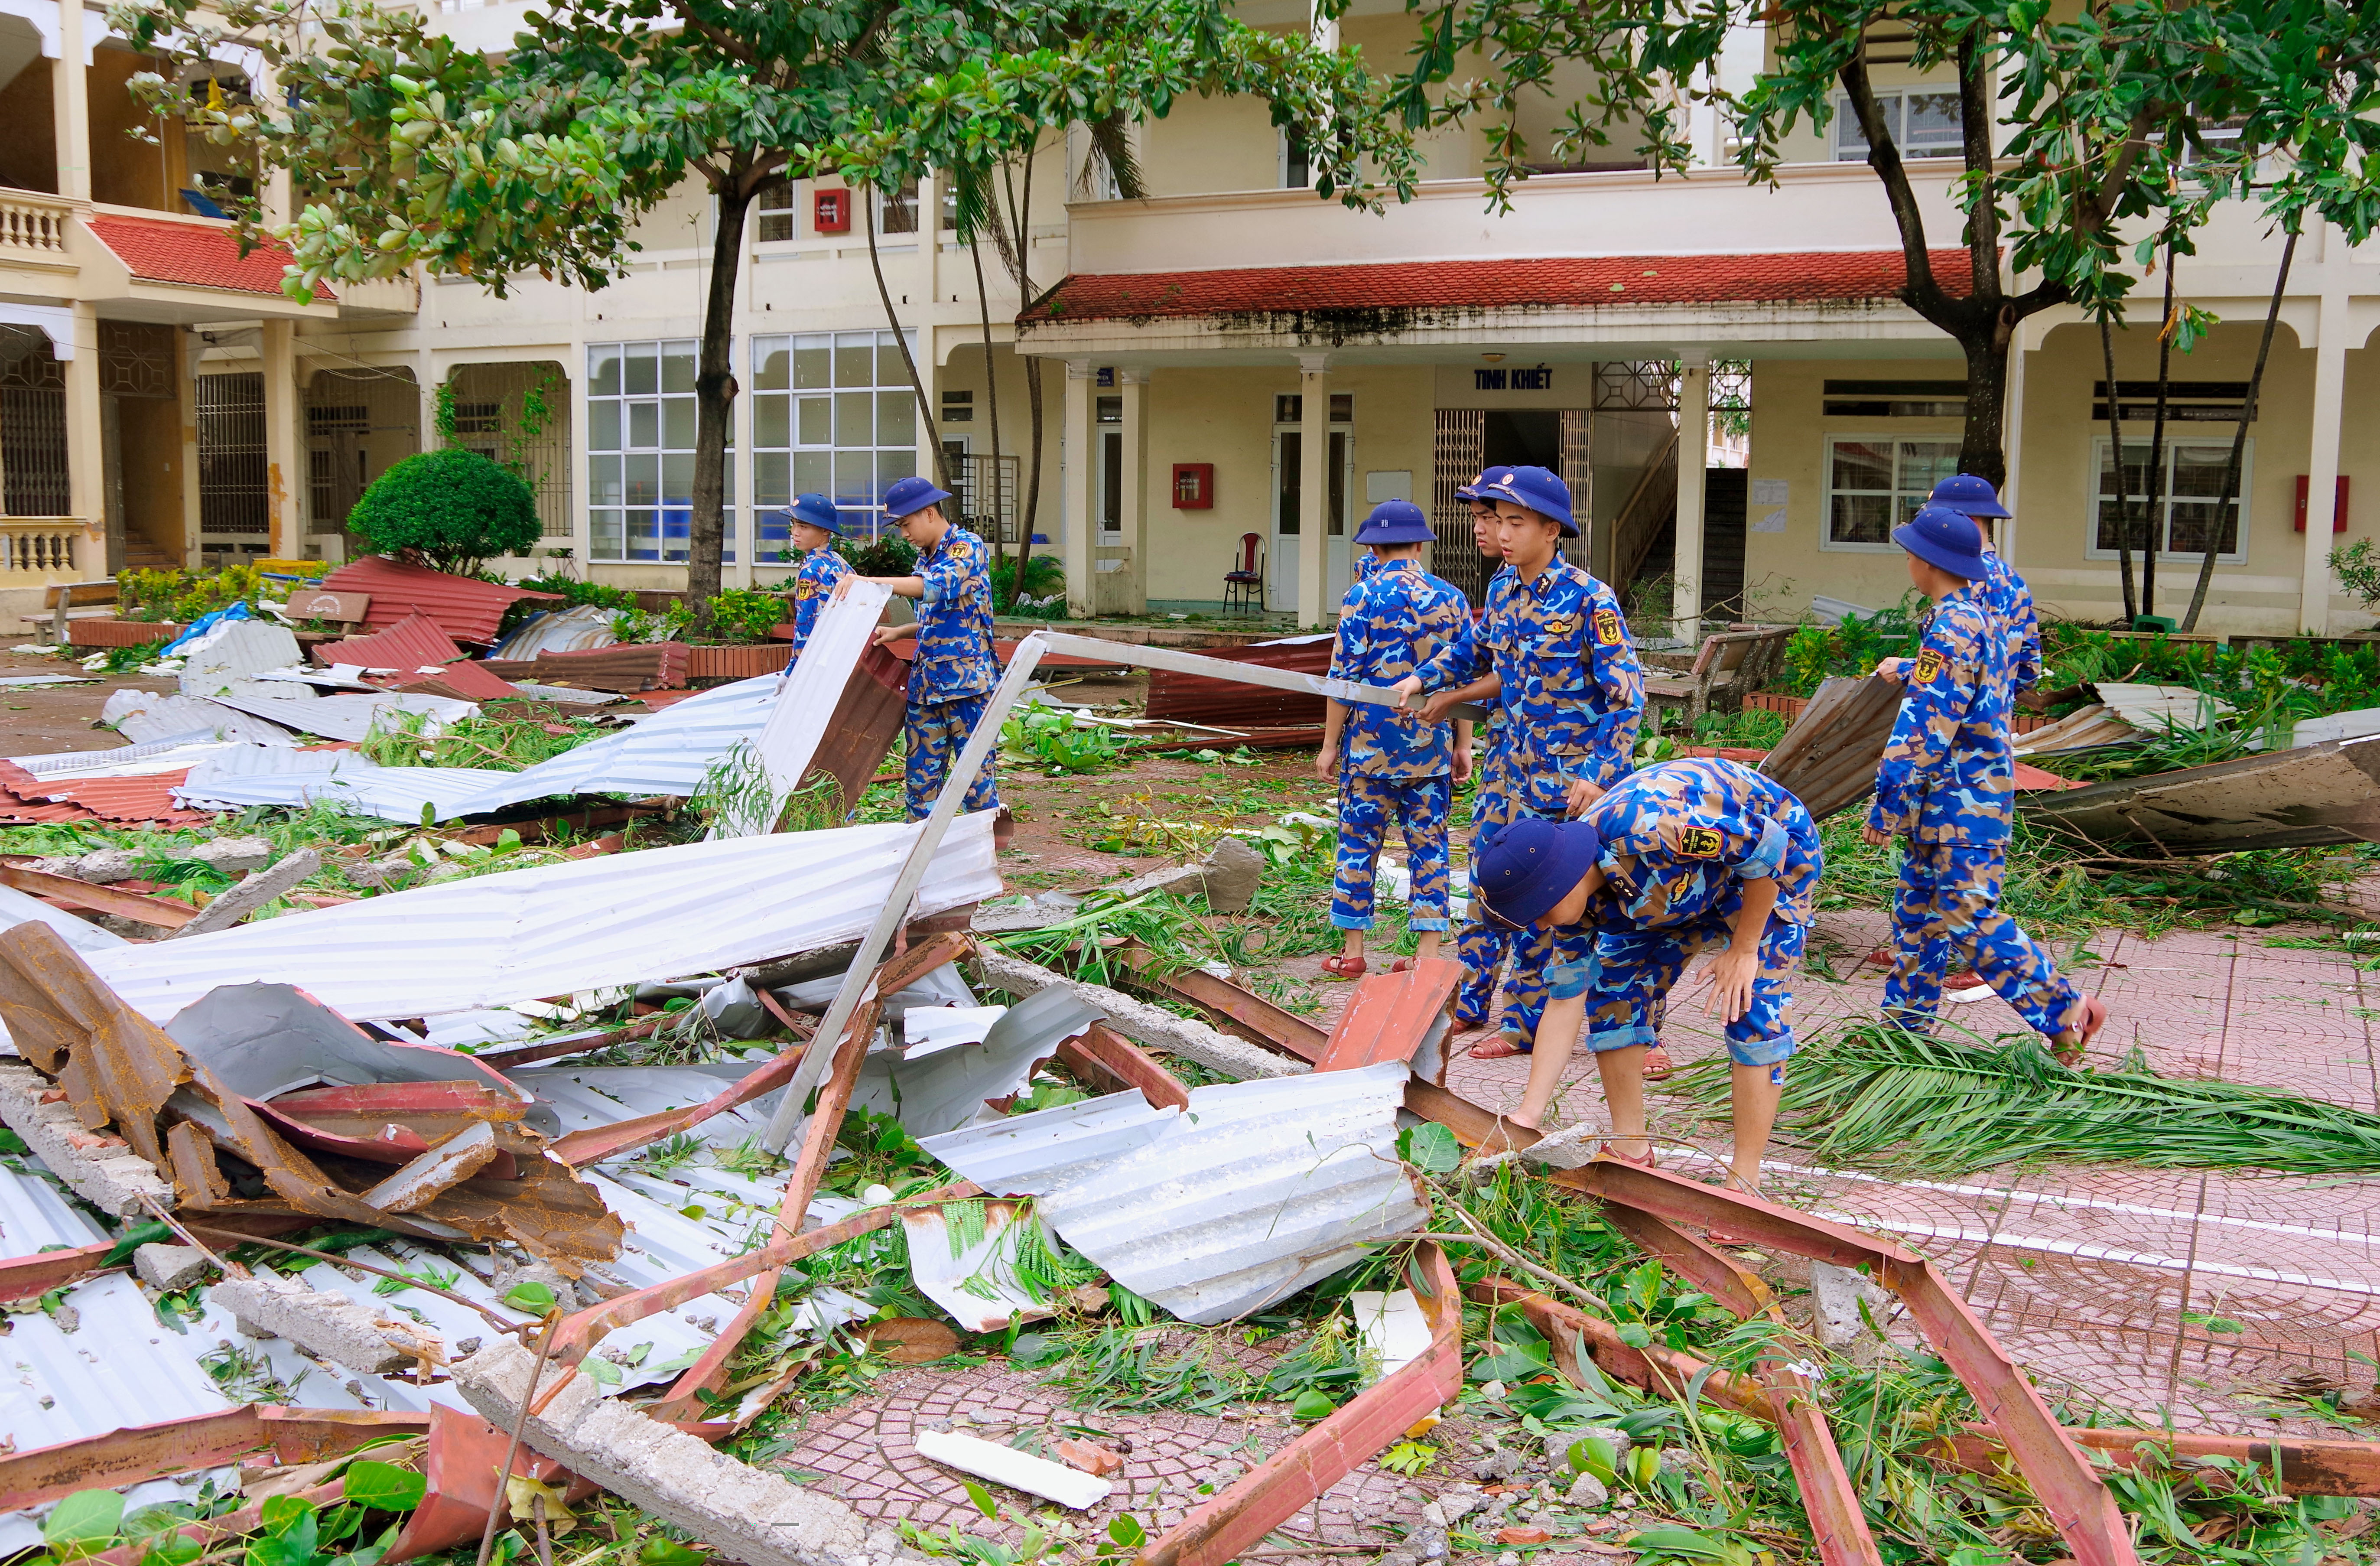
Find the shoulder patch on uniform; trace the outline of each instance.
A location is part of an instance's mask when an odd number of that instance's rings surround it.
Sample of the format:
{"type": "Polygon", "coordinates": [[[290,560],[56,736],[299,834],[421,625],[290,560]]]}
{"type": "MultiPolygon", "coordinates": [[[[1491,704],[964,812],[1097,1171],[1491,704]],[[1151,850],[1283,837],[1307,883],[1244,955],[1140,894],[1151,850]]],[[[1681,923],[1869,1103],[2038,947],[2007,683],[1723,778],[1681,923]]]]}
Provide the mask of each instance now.
{"type": "Polygon", "coordinates": [[[1913,681],[1921,685],[1932,683],[1942,673],[1946,663],[1945,658],[1939,649],[1929,647],[1921,649],[1914,665],[1913,681]]]}
{"type": "Polygon", "coordinates": [[[1592,617],[1595,637],[1598,644],[1609,646],[1618,645],[1622,641],[1623,632],[1620,613],[1614,608],[1605,607],[1595,611],[1592,617]]]}
{"type": "Polygon", "coordinates": [[[1682,856],[1694,858],[1714,858],[1721,852],[1723,845],[1722,836],[1717,829],[1706,826],[1689,826],[1681,830],[1680,851],[1682,856]]]}

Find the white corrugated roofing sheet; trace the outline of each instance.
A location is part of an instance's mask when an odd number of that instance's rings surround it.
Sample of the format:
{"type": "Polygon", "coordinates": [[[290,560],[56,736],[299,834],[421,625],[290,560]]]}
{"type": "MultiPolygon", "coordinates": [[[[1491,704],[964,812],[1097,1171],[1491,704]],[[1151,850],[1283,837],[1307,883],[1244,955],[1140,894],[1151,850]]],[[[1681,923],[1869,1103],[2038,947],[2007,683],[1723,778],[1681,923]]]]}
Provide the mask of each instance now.
{"type": "MultiPolygon", "coordinates": [[[[350,1019],[411,1017],[633,982],[666,980],[833,944],[861,935],[889,893],[919,827],[903,823],[692,844],[579,860],[443,883],[172,941],[131,946],[91,957],[98,975],[145,1014],[161,1022],[218,985],[262,981],[294,984],[350,1019]]],[[[917,899],[920,917],[984,899],[1000,891],[989,812],[956,821],[935,857],[917,899]]]]}
{"type": "Polygon", "coordinates": [[[780,678],[784,685],[754,744],[755,755],[770,779],[771,795],[767,807],[739,820],[723,811],[714,829],[719,835],[754,835],[768,831],[781,814],[786,797],[800,785],[836,711],[851,674],[868,645],[891,593],[875,583],[855,578],[840,600],[828,603],[793,670],[780,678]]]}
{"type": "Polygon", "coordinates": [[[1206,1325],[1244,1316],[1351,1264],[1375,1243],[1422,1228],[1427,1214],[1395,1151],[1396,1118],[1410,1069],[1400,1061],[1363,1068],[1194,1088],[1186,1111],[1152,1109],[1138,1093],[1121,1094],[926,1138],[920,1146],[965,1177],[995,1194],[1037,1196],[1040,1215],[1063,1239],[1130,1288],[1184,1319],[1206,1325]]]}
{"type": "Polygon", "coordinates": [[[423,734],[431,735],[479,711],[474,702],[419,693],[346,694],[305,699],[232,694],[214,698],[218,705],[269,721],[284,728],[340,741],[361,742],[376,726],[387,734],[399,729],[399,714],[420,714],[423,734]]]}
{"type": "Polygon", "coordinates": [[[54,1248],[79,1248],[109,1238],[90,1218],[67,1200],[61,1188],[38,1171],[42,1167],[37,1159],[24,1158],[13,1161],[21,1168],[0,1162],[0,1259],[14,1259],[54,1248]]]}
{"type": "Polygon", "coordinates": [[[69,946],[87,954],[130,945],[127,938],[16,888],[0,886],[0,929],[31,919],[45,923],[59,933],[69,946]]]}

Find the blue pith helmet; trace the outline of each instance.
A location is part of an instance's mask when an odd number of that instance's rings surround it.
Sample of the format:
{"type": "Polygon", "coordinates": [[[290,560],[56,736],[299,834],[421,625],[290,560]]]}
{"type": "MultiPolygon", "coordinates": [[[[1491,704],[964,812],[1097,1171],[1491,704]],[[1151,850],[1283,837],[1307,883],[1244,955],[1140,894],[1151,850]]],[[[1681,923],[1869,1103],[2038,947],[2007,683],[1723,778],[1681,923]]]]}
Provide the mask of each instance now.
{"type": "Polygon", "coordinates": [[[839,514],[833,503],[823,495],[813,492],[804,492],[783,513],[788,523],[799,523],[819,528],[834,537],[842,537],[839,514]]]}
{"type": "Polygon", "coordinates": [[[1597,828],[1583,819],[1558,823],[1532,817],[1517,819],[1501,831],[1474,866],[1473,890],[1496,919],[1517,928],[1529,928],[1568,895],[1599,858],[1601,844],[1597,828]]]}
{"type": "Polygon", "coordinates": [[[1457,500],[1468,503],[1479,498],[1480,490],[1488,480],[1490,476],[1488,471],[1483,471],[1468,485],[1457,486],[1452,492],[1457,500]]]}
{"type": "Polygon", "coordinates": [[[1945,478],[1934,487],[1927,504],[1948,507],[1970,517],[2005,518],[2013,515],[2001,503],[1995,488],[1985,478],[1962,473],[1945,478]]]}
{"type": "Polygon", "coordinates": [[[1434,529],[1418,505],[1409,500],[1392,499],[1376,505],[1360,526],[1354,540],[1356,544],[1390,546],[1431,542],[1435,537],[1434,529]]]}
{"type": "Polygon", "coordinates": [[[1579,537],[1579,531],[1572,518],[1569,488],[1559,476],[1542,467],[1522,467],[1496,469],[1477,490],[1480,497],[1510,502],[1558,521],[1563,537],[1579,537]]]}
{"type": "Polygon", "coordinates": [[[927,507],[951,498],[950,492],[940,489],[923,477],[907,477],[896,481],[886,490],[883,499],[883,506],[887,517],[897,521],[927,507]]]}
{"type": "Polygon", "coordinates": [[[1910,522],[1894,529],[1891,540],[1907,552],[1949,574],[1972,581],[1985,575],[1979,528],[1969,516],[1946,505],[1929,503],[1918,509],[1910,522]]]}

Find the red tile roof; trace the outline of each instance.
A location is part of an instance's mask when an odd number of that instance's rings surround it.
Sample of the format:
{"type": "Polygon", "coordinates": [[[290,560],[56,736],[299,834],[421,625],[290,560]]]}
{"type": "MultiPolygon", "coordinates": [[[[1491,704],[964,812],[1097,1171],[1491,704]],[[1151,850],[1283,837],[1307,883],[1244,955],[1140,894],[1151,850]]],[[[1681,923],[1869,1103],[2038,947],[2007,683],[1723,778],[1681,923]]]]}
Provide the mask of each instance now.
{"type": "Polygon", "coordinates": [[[395,670],[409,675],[424,666],[443,665],[464,656],[463,651],[432,617],[415,610],[384,631],[320,644],[313,651],[318,663],[327,667],[336,663],[395,670]]]}
{"type": "MultiPolygon", "coordinates": [[[[138,279],[281,297],[285,268],[294,263],[293,253],[278,240],[265,239],[243,257],[235,233],[227,226],[95,213],[83,219],[90,230],[138,279]]],[[[319,303],[335,298],[329,287],[317,284],[314,296],[319,303]]]]}
{"type": "Polygon", "coordinates": [[[390,630],[418,612],[429,617],[455,641],[480,644],[492,643],[504,613],[511,604],[525,598],[561,602],[559,596],[448,574],[380,556],[367,556],[327,574],[321,586],[327,591],[361,593],[370,596],[365,623],[375,631],[390,630]]]}
{"type": "MultiPolygon", "coordinates": [[[[1905,281],[1905,268],[1899,251],[1670,256],[1624,256],[1255,268],[1135,274],[1085,274],[1067,277],[1019,315],[1027,325],[1068,321],[1317,312],[1802,302],[1891,298],[1905,281]]],[[[1966,292],[1969,273],[1966,251],[1939,249],[1929,252],[1936,276],[1954,294],[1966,292]]]]}

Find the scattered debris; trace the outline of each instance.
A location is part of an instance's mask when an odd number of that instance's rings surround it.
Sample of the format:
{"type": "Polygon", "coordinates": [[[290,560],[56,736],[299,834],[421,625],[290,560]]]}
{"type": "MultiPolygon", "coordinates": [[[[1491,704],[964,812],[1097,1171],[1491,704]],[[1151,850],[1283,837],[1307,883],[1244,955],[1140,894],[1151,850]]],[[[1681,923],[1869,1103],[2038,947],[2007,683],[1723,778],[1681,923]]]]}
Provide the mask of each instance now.
{"type": "Polygon", "coordinates": [[[1110,1494],[1113,1487],[1099,1475],[964,1434],[921,1429],[913,1438],[914,1448],[922,1456],[1078,1511],[1096,1505],[1110,1494]]]}

